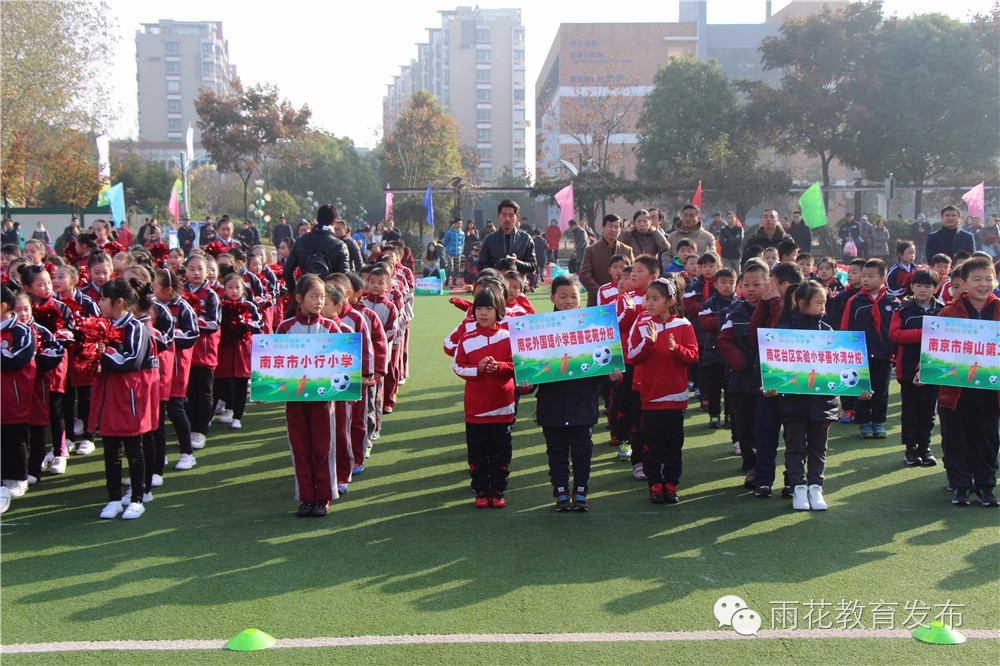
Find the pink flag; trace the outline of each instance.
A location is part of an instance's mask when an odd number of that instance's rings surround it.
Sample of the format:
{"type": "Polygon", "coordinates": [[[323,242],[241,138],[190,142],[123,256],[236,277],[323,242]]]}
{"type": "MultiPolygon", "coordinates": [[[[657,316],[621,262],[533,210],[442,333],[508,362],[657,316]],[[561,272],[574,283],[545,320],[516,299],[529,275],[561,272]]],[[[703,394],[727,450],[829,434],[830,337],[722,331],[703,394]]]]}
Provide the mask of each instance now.
{"type": "Polygon", "coordinates": [[[968,212],[968,216],[979,217],[982,222],[984,217],[985,203],[985,183],[982,182],[970,190],[962,196],[963,201],[967,204],[968,212]]]}
{"type": "Polygon", "coordinates": [[[692,205],[697,206],[701,211],[702,203],[702,184],[699,180],[696,190],[692,199],[692,205]]]}
{"type": "Polygon", "coordinates": [[[175,222],[179,222],[180,218],[180,206],[178,188],[176,184],[172,188],[171,195],[168,204],[168,210],[173,217],[175,222]]]}
{"type": "Polygon", "coordinates": [[[394,199],[394,193],[390,191],[391,192],[386,192],[385,199],[385,220],[392,220],[394,211],[393,209],[394,199]]]}
{"type": "Polygon", "coordinates": [[[575,212],[573,185],[571,182],[569,185],[557,192],[554,196],[555,201],[560,208],[559,226],[561,230],[565,231],[568,227],[569,220],[574,219],[575,212]]]}

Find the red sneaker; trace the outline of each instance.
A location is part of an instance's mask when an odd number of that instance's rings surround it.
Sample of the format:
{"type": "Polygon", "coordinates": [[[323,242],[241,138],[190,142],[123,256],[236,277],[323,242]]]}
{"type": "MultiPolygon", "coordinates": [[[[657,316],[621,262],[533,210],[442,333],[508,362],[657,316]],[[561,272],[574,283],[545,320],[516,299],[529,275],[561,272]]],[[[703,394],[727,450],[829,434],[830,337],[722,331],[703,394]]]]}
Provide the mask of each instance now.
{"type": "Polygon", "coordinates": [[[619,443],[619,441],[617,437],[611,436],[609,442],[608,441],[609,446],[616,447],[618,447],[619,443]]]}
{"type": "Polygon", "coordinates": [[[676,503],[680,501],[677,495],[676,490],[676,485],[671,483],[665,483],[664,486],[664,499],[665,503],[676,503]]]}
{"type": "Polygon", "coordinates": [[[663,484],[656,483],[658,484],[652,484],[649,489],[649,498],[651,503],[656,504],[661,504],[665,502],[664,489],[663,484]]]}
{"type": "Polygon", "coordinates": [[[490,499],[488,491],[477,491],[475,500],[474,501],[474,506],[477,508],[486,508],[490,506],[490,499]]]}
{"type": "Polygon", "coordinates": [[[506,507],[507,503],[503,491],[494,491],[491,498],[490,505],[493,508],[502,508],[506,507]]]}

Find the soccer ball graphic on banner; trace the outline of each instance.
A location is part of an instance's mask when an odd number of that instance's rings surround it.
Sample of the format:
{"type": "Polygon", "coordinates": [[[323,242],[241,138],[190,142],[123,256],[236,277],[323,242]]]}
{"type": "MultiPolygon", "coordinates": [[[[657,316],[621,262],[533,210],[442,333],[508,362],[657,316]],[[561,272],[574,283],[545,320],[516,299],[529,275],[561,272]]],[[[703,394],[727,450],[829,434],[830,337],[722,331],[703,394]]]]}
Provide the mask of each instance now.
{"type": "Polygon", "coordinates": [[[860,381],[860,377],[857,371],[852,369],[843,370],[840,376],[841,381],[845,386],[854,387],[858,385],[860,381]]]}
{"type": "Polygon", "coordinates": [[[336,375],[331,378],[330,383],[335,392],[340,392],[344,391],[349,387],[351,382],[348,374],[341,373],[336,375]]]}
{"type": "Polygon", "coordinates": [[[591,366],[587,363],[582,363],[581,366],[581,371],[585,373],[589,371],[590,367],[591,366]]]}
{"type": "Polygon", "coordinates": [[[612,356],[611,350],[605,346],[596,348],[592,355],[594,363],[600,366],[606,365],[610,363],[612,356]]]}
{"type": "Polygon", "coordinates": [[[839,385],[835,382],[832,381],[827,383],[829,384],[827,385],[829,390],[835,390],[838,386],[839,385]]]}
{"type": "Polygon", "coordinates": [[[321,396],[325,395],[326,391],[326,388],[321,386],[317,388],[317,394],[321,396]]]}

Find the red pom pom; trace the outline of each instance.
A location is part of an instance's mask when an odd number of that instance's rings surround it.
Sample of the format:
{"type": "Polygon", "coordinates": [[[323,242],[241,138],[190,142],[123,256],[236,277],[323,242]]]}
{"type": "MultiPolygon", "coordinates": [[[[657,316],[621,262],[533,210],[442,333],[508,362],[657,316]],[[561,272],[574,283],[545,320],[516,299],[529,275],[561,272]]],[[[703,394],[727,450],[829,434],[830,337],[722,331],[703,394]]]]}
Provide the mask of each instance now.
{"type": "Polygon", "coordinates": [[[189,304],[197,315],[201,315],[202,307],[198,295],[192,292],[184,291],[182,294],[182,298],[189,304]]]}
{"type": "Polygon", "coordinates": [[[216,240],[207,245],[204,249],[206,253],[214,257],[218,257],[219,255],[224,253],[228,250],[227,246],[220,241],[216,240]]]}
{"type": "Polygon", "coordinates": [[[116,328],[110,320],[102,317],[94,317],[81,321],[77,326],[76,334],[77,342],[74,353],[70,355],[70,363],[75,369],[83,374],[94,374],[98,371],[101,355],[97,352],[96,345],[101,342],[110,347],[119,345],[122,340],[122,331],[116,328]]]}
{"type": "Polygon", "coordinates": [[[109,240],[100,250],[102,251],[112,258],[117,254],[124,251],[124,247],[120,244],[114,241],[109,240]]]}
{"type": "Polygon", "coordinates": [[[162,267],[169,253],[169,249],[167,245],[161,242],[150,245],[148,250],[153,259],[162,267]]]}
{"type": "Polygon", "coordinates": [[[81,288],[85,286],[90,282],[90,278],[89,269],[86,267],[81,267],[77,270],[79,271],[79,276],[77,286],[81,288]]]}
{"type": "Polygon", "coordinates": [[[54,334],[58,331],[65,328],[65,322],[59,309],[55,304],[51,303],[37,304],[33,305],[32,309],[35,322],[47,329],[50,332],[54,334]]]}
{"type": "Polygon", "coordinates": [[[252,334],[250,324],[252,317],[249,305],[245,302],[239,301],[223,300],[221,310],[221,341],[230,343],[249,340],[252,334]]]}
{"type": "Polygon", "coordinates": [[[75,240],[69,240],[66,245],[63,252],[63,255],[67,263],[73,265],[80,259],[79,254],[75,240]]]}

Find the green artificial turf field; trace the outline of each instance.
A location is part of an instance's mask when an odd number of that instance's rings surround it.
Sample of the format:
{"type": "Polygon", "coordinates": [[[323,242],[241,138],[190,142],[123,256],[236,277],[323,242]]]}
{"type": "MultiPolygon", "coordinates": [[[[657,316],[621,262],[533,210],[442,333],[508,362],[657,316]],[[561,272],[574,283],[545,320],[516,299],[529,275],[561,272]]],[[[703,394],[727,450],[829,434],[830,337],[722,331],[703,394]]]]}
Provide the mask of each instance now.
{"type": "MultiPolygon", "coordinates": [[[[688,413],[680,505],[653,506],[624,463],[615,462],[603,424],[596,428],[590,514],[554,513],[541,431],[532,421],[534,398],[521,400],[506,510],[474,510],[465,467],[461,383],[441,350],[441,341],[462,315],[442,297],[418,297],[411,340],[412,374],[366,468],[325,519],[296,519],[282,407],[251,405],[240,432],[215,425],[193,471],[169,472],[141,520],[100,521],[97,516],[106,501],[100,453],[71,459],[66,475],[45,478],[3,516],[1,529],[2,645],[72,641],[225,639],[254,626],[282,639],[342,636],[424,634],[707,631],[719,629],[712,607],[721,595],[737,594],[761,614],[766,630],[779,600],[798,607],[798,630],[827,610],[823,623],[838,628],[837,605],[858,602],[864,628],[872,628],[872,602],[894,603],[893,627],[903,628],[906,604],[928,605],[928,622],[946,603],[959,613],[965,630],[1000,630],[1000,511],[950,506],[942,468],[904,468],[899,440],[898,392],[892,394],[888,440],[861,441],[854,426],[834,425],[827,467],[828,512],[793,512],[787,499],[756,499],[741,487],[740,459],[732,455],[728,434],[707,429],[707,416],[695,408],[688,413]]],[[[930,646],[911,639],[851,638],[841,638],[622,643],[424,645],[270,650],[239,654],[217,650],[182,652],[82,652],[3,656],[4,663],[208,663],[483,663],[516,662],[636,663],[657,660],[724,663],[997,663],[1000,641],[972,638],[962,646],[930,646]]],[[[542,293],[533,298],[538,309],[549,309],[542,293]]]]}

